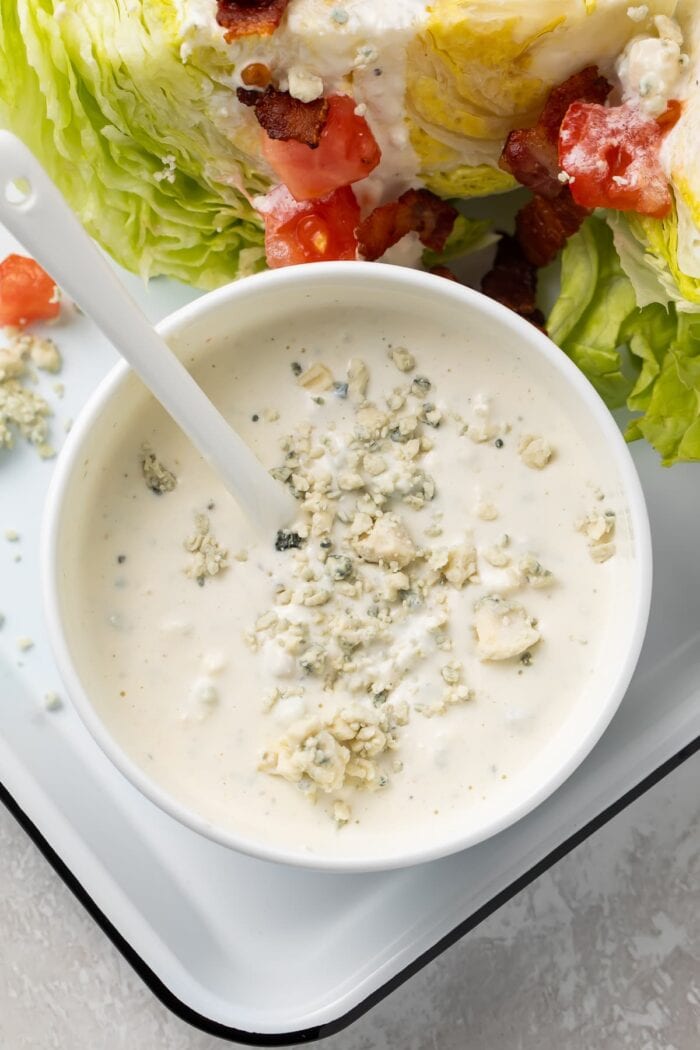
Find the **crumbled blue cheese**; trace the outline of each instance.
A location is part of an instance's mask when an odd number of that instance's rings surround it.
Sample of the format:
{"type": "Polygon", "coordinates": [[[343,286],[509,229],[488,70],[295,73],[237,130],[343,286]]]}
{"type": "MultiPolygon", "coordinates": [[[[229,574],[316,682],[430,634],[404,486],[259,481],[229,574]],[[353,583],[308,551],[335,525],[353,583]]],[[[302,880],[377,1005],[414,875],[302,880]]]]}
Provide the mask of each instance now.
{"type": "Polygon", "coordinates": [[[59,372],[62,366],[62,357],[56,345],[51,339],[39,337],[26,332],[19,331],[13,333],[7,346],[0,348],[0,382],[9,378],[19,378],[25,375],[27,371],[27,365],[31,364],[43,371],[54,373],[59,372]]]}
{"type": "Polygon", "coordinates": [[[44,709],[50,712],[54,712],[61,709],[63,705],[61,697],[55,691],[50,691],[44,694],[44,709]]]}
{"type": "Polygon", "coordinates": [[[11,449],[14,445],[16,431],[36,447],[42,458],[51,458],[56,452],[48,442],[49,425],[48,420],[52,413],[46,400],[20,383],[18,379],[11,378],[0,383],[0,449],[4,448],[11,449]]]}
{"type": "Polygon", "coordinates": [[[503,424],[493,419],[493,408],[491,399],[478,394],[473,400],[470,417],[462,421],[462,431],[473,441],[480,444],[492,440],[506,430],[503,424]]]}
{"type": "Polygon", "coordinates": [[[172,491],[178,482],[173,472],[166,467],[148,445],[143,445],[141,452],[141,467],[143,476],[147,486],[150,490],[159,495],[172,491]]]}
{"type": "Polygon", "coordinates": [[[336,793],[347,787],[373,790],[386,785],[388,777],[383,771],[383,757],[398,746],[398,729],[408,723],[407,705],[388,705],[376,710],[358,706],[345,708],[328,719],[314,718],[300,720],[289,727],[285,735],[262,756],[259,769],[301,785],[312,800],[319,790],[326,794],[336,793]]]}
{"type": "Polygon", "coordinates": [[[551,461],[553,454],[553,450],[550,444],[543,437],[527,434],[522,436],[518,444],[518,451],[521,461],[527,466],[533,469],[541,470],[551,461]]]}
{"type": "Polygon", "coordinates": [[[15,346],[0,347],[0,382],[4,382],[5,380],[22,376],[26,370],[26,365],[21,354],[17,350],[15,346]]]}
{"type": "Polygon", "coordinates": [[[29,356],[31,363],[41,370],[54,374],[58,373],[62,367],[62,357],[56,345],[51,339],[32,336],[26,332],[16,338],[16,342],[24,354],[29,356]]]}
{"type": "Polygon", "coordinates": [[[353,545],[355,550],[364,561],[383,564],[393,571],[403,568],[411,563],[416,555],[416,548],[403,522],[395,514],[385,514],[373,522],[368,530],[355,538],[353,545]]]}
{"type": "Polygon", "coordinates": [[[616,69],[622,88],[624,101],[634,104],[651,117],[656,117],[664,113],[670,99],[677,95],[680,79],[689,64],[689,57],[683,50],[683,35],[678,22],[664,15],[658,15],[653,19],[657,35],[637,36],[632,39],[617,62],[616,69]]]}
{"type": "Polygon", "coordinates": [[[475,610],[474,624],[477,640],[477,650],[481,660],[498,661],[512,658],[529,650],[539,642],[541,637],[528,614],[520,603],[492,594],[484,597],[476,603],[475,610]]]}
{"type": "Polygon", "coordinates": [[[394,347],[389,352],[389,356],[398,369],[402,372],[406,373],[412,371],[416,365],[415,357],[410,351],[402,347],[394,347]]]}
{"type": "Polygon", "coordinates": [[[214,577],[227,567],[228,552],[217,541],[211,533],[210,519],[204,514],[195,514],[195,521],[196,531],[187,538],[184,543],[185,549],[193,555],[186,571],[188,576],[194,579],[202,586],[208,577],[214,577]]]}
{"type": "Polygon", "coordinates": [[[627,7],[627,15],[632,22],[640,23],[649,17],[649,7],[645,4],[640,5],[627,7]]]}
{"type": "MultiPolygon", "coordinates": [[[[452,706],[473,701],[474,694],[461,663],[453,657],[460,590],[479,587],[472,622],[476,656],[484,661],[531,660],[531,651],[542,638],[537,623],[520,603],[503,596],[507,593],[553,585],[554,577],[526,547],[502,533],[498,540],[491,525],[500,515],[490,493],[475,486],[472,520],[464,523],[463,536],[442,540],[442,515],[426,512],[437,490],[429,469],[438,427],[457,427],[479,444],[494,438],[494,455],[499,457],[511,425],[495,416],[492,399],[477,393],[467,407],[468,421],[440,406],[431,379],[418,373],[373,402],[368,399],[371,374],[362,358],[350,359],[342,389],[344,425],[303,422],[279,440],[284,459],[271,473],[290,487],[299,502],[298,516],[278,545],[279,569],[272,571],[270,605],[244,637],[271,679],[281,683],[265,695],[262,707],[285,732],[264,754],[260,769],[296,783],[310,799],[329,794],[329,814],[341,825],[346,818],[347,792],[362,786],[376,787],[396,768],[383,768],[374,755],[357,751],[372,739],[384,755],[384,719],[394,718],[400,704],[425,718],[446,717],[452,706]],[[305,681],[309,690],[329,697],[316,711],[303,696],[305,681]],[[474,532],[486,541],[477,545],[474,532]]],[[[304,370],[293,368],[294,380],[314,397],[338,389],[338,380],[321,360],[304,370]]],[[[541,436],[524,435],[519,444],[520,459],[529,467],[542,470],[552,459],[553,447],[541,436]]],[[[417,360],[409,350],[396,346],[387,352],[399,372],[414,372],[417,360]]]]}
{"type": "Polygon", "coordinates": [[[529,553],[521,558],[518,563],[518,572],[525,580],[529,585],[537,589],[545,588],[551,586],[554,581],[553,573],[549,570],[545,569],[533,554],[529,553]]]}
{"type": "Polygon", "coordinates": [[[332,389],[334,385],[334,379],[332,374],[328,367],[320,363],[314,364],[297,378],[297,383],[303,388],[313,393],[321,393],[332,389]]]}
{"type": "Polygon", "coordinates": [[[616,547],[613,538],[615,533],[616,521],[615,513],[611,510],[601,511],[594,510],[588,515],[577,522],[576,527],[586,538],[590,555],[593,561],[600,563],[607,561],[616,553],[616,547]]]}
{"type": "Polygon", "coordinates": [[[360,402],[364,400],[367,392],[369,380],[369,371],[364,361],[358,358],[353,358],[349,363],[347,373],[347,383],[348,395],[353,401],[360,402]]]}
{"type": "Polygon", "coordinates": [[[321,77],[300,66],[293,66],[288,69],[287,77],[288,91],[291,96],[303,102],[308,103],[320,98],[324,92],[324,84],[321,77]]]}
{"type": "Polygon", "coordinates": [[[186,702],[180,713],[180,717],[184,720],[202,721],[210,716],[220,700],[219,690],[212,679],[206,675],[195,680],[190,688],[186,702]]]}
{"type": "Polygon", "coordinates": [[[498,507],[491,501],[482,499],[476,503],[475,512],[477,517],[483,521],[493,521],[497,519],[499,515],[498,507]]]}

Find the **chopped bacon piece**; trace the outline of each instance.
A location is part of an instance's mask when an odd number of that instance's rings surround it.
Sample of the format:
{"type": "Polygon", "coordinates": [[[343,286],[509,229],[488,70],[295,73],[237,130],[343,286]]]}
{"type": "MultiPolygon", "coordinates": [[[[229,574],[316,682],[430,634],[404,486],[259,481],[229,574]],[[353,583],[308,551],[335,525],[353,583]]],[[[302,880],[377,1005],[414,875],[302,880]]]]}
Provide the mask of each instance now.
{"type": "Polygon", "coordinates": [[[314,149],[319,145],[320,139],[328,117],[329,106],[327,98],[320,98],[310,102],[304,102],[291,96],[288,92],[283,92],[269,86],[263,92],[241,88],[237,88],[237,97],[242,104],[254,108],[257,120],[270,139],[287,141],[293,140],[314,149]]]}
{"type": "Polygon", "coordinates": [[[226,30],[225,38],[228,43],[239,37],[251,35],[269,36],[277,29],[290,0],[218,0],[217,23],[226,30]]]}
{"type": "Polygon", "coordinates": [[[365,118],[356,113],[356,102],[350,96],[334,95],[328,98],[328,117],[321,133],[318,147],[311,151],[299,142],[281,142],[265,137],[263,141],[263,155],[280,180],[297,200],[313,200],[324,196],[338,188],[365,179],[378,164],[381,158],[381,151],[365,118]]]}
{"type": "Polygon", "coordinates": [[[537,123],[533,127],[511,131],[509,135],[499,161],[501,168],[509,172],[523,185],[544,196],[557,197],[561,191],[561,184],[557,178],[559,163],[557,150],[560,127],[569,107],[575,102],[603,103],[611,90],[609,82],[599,74],[597,67],[589,66],[569,78],[551,91],[537,123]]]}
{"type": "Polygon", "coordinates": [[[497,249],[493,267],[482,280],[481,289],[483,293],[501,303],[538,327],[544,328],[544,316],[537,306],[536,300],[537,286],[537,268],[525,256],[521,246],[516,237],[502,233],[497,249]]]}
{"type": "Polygon", "coordinates": [[[537,269],[554,261],[570,236],[577,231],[589,212],[574,201],[568,185],[559,179],[560,166],[558,148],[561,125],[571,107],[582,100],[596,105],[604,102],[612,87],[595,66],[588,66],[551,90],[536,126],[511,132],[501,155],[500,165],[533,191],[533,198],[517,213],[515,237],[502,239],[494,268],[484,279],[481,287],[486,293],[510,306],[517,312],[541,327],[543,319],[535,304],[537,269]]]}
{"type": "Polygon", "coordinates": [[[357,231],[360,251],[365,260],[373,261],[379,258],[390,248],[410,232],[416,232],[424,245],[434,251],[442,251],[454,225],[458,212],[452,205],[425,189],[407,191],[396,201],[378,207],[361,223],[357,231]]]}
{"type": "Polygon", "coordinates": [[[577,232],[585,219],[590,213],[588,209],[580,206],[573,200],[568,188],[564,187],[562,193],[553,200],[535,195],[516,215],[516,236],[528,261],[537,267],[544,267],[553,262],[570,237],[577,232]]]}
{"type": "Polygon", "coordinates": [[[442,265],[438,265],[430,269],[430,274],[437,276],[459,283],[459,280],[453,271],[446,266],[442,265]]]}
{"type": "Polygon", "coordinates": [[[673,200],[667,177],[661,165],[660,150],[665,132],[657,120],[647,117],[636,108],[628,105],[606,108],[600,105],[576,102],[570,106],[562,123],[559,140],[559,163],[569,177],[572,196],[579,205],[591,209],[599,207],[628,211],[663,219],[672,209],[673,200]]]}

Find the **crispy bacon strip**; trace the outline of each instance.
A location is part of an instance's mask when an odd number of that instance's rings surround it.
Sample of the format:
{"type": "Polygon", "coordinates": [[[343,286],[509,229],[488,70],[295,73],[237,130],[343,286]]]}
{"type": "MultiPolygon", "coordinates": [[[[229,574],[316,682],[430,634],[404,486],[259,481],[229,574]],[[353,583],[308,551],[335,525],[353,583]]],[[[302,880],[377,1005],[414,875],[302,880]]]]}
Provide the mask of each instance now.
{"type": "Polygon", "coordinates": [[[544,316],[537,306],[536,300],[537,288],[537,268],[525,256],[518,240],[513,236],[503,233],[499,242],[493,267],[482,280],[481,289],[483,293],[503,304],[538,327],[543,328],[545,321],[544,316]]]}
{"type": "Polygon", "coordinates": [[[526,259],[535,267],[544,267],[553,262],[570,237],[577,231],[591,211],[575,203],[568,188],[564,187],[558,198],[550,199],[536,195],[516,215],[516,236],[526,259]]]}
{"type": "Polygon", "coordinates": [[[454,272],[444,265],[439,265],[429,269],[431,274],[450,280],[454,282],[460,283],[458,278],[454,272]]]}
{"type": "Polygon", "coordinates": [[[499,162],[500,166],[514,176],[521,184],[530,188],[537,194],[551,198],[557,197],[563,188],[557,177],[559,169],[558,156],[558,141],[560,126],[570,105],[577,101],[603,103],[611,90],[611,85],[598,71],[597,67],[589,66],[569,78],[551,91],[538,121],[533,127],[515,130],[509,134],[499,162]]]}
{"type": "Polygon", "coordinates": [[[311,102],[304,102],[291,96],[288,92],[282,92],[269,85],[264,92],[241,88],[237,88],[237,97],[241,103],[254,109],[257,119],[269,138],[286,141],[294,140],[308,146],[313,149],[319,145],[321,134],[328,118],[329,104],[327,99],[320,98],[311,102]]]}
{"type": "Polygon", "coordinates": [[[561,125],[570,106],[577,101],[603,104],[612,87],[595,66],[588,66],[551,90],[536,126],[510,132],[500,159],[500,166],[533,191],[533,198],[517,213],[515,236],[501,238],[493,269],[482,280],[482,291],[540,327],[544,327],[544,316],[536,307],[537,269],[551,263],[590,212],[576,204],[566,183],[559,180],[558,142],[561,125]]]}
{"type": "Polygon", "coordinates": [[[378,207],[360,224],[357,232],[360,252],[366,260],[373,261],[379,258],[405,235],[415,231],[424,245],[434,251],[442,251],[454,225],[458,212],[452,205],[425,189],[410,189],[395,201],[378,207]]]}
{"type": "Polygon", "coordinates": [[[277,29],[290,0],[218,0],[217,23],[226,30],[225,35],[226,42],[231,42],[237,38],[250,35],[269,36],[277,29]]]}

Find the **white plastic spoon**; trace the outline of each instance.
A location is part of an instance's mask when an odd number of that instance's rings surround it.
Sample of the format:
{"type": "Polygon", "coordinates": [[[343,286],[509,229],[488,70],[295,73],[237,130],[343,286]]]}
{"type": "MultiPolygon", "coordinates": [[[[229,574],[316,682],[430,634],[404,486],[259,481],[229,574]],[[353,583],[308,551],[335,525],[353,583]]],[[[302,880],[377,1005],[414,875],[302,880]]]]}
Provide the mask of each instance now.
{"type": "Polygon", "coordinates": [[[13,134],[0,130],[0,220],[85,312],[126,360],[215,471],[255,528],[274,533],[294,518],[296,501],[282,485],[273,479],[236,432],[230,426],[146,318],[80,224],[60,192],[28,148],[13,134]]]}

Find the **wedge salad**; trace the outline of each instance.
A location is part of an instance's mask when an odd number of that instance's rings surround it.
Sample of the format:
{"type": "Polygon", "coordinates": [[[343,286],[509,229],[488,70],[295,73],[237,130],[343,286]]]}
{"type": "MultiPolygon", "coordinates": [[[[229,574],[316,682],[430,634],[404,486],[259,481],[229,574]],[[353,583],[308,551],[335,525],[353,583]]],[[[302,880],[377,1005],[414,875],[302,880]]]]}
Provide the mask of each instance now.
{"type": "Polygon", "coordinates": [[[627,407],[633,414],[626,436],[647,439],[667,464],[700,458],[700,12],[697,0],[539,0],[250,0],[0,0],[0,124],[17,132],[38,155],[96,239],[122,264],[144,276],[168,275],[206,290],[263,269],[316,261],[368,259],[418,266],[453,279],[452,260],[488,246],[481,289],[545,330],[587,375],[611,408],[627,407]],[[492,220],[468,218],[460,202],[513,190],[527,188],[512,232],[500,229],[500,204],[493,199],[492,220]],[[539,272],[554,263],[561,265],[561,291],[546,317],[538,290],[539,272]]]}

